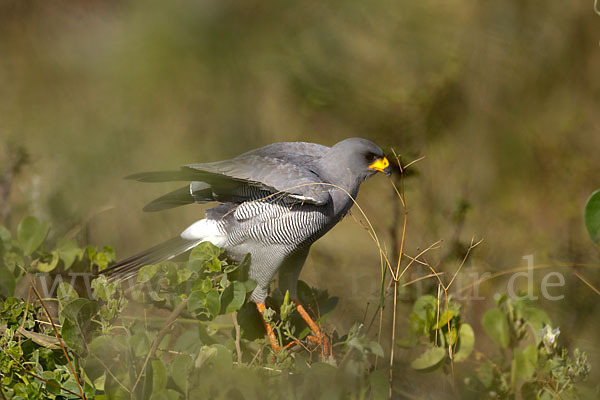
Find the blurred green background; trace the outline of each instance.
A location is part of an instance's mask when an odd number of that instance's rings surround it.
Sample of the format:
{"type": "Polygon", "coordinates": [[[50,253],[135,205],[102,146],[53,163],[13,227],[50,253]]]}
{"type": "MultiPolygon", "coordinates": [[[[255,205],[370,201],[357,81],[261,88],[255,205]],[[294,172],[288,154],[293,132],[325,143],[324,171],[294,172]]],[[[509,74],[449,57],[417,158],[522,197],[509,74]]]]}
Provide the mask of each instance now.
{"type": "MultiPolygon", "coordinates": [[[[121,180],[124,175],[145,170],[168,169],[187,163],[220,160],[275,141],[312,141],[328,145],[352,136],[369,138],[387,149],[394,149],[407,160],[426,156],[413,167],[418,173],[406,179],[409,219],[406,252],[414,254],[441,238],[444,246],[428,256],[440,271],[454,272],[471,237],[484,238],[460,275],[466,285],[477,273],[502,271],[526,265],[523,256],[533,255],[535,264],[590,264],[576,269],[591,283],[600,287],[599,252],[585,232],[581,213],[588,195],[600,186],[600,17],[593,12],[593,2],[459,1],[304,1],[300,2],[224,1],[37,1],[1,0],[0,7],[0,172],[4,178],[22,148],[29,154],[29,161],[13,179],[8,197],[0,196],[7,224],[14,229],[22,216],[32,214],[51,222],[53,237],[72,236],[83,242],[112,245],[120,258],[175,235],[204,214],[200,205],[153,214],[141,213],[142,205],[174,187],[167,185],[147,185],[121,180]]],[[[343,329],[366,316],[367,325],[375,309],[380,285],[379,252],[360,225],[348,218],[315,245],[301,278],[341,298],[331,326],[343,329]]],[[[562,332],[561,339],[588,352],[596,379],[600,376],[599,297],[565,268],[559,268],[567,283],[551,290],[552,295],[565,294],[563,301],[539,301],[562,332]]],[[[389,231],[397,204],[388,180],[379,175],[362,186],[359,201],[389,250],[391,246],[389,231]]],[[[505,291],[507,278],[497,278],[479,289],[486,300],[465,303],[478,334],[480,311],[493,304],[492,294],[505,291]]],[[[546,271],[536,274],[536,294],[541,279],[546,271]]],[[[407,321],[400,317],[400,337],[407,321]]],[[[425,282],[418,290],[436,289],[425,282]]],[[[415,267],[412,278],[424,274],[415,267]]],[[[477,348],[485,351],[485,337],[477,348]]]]}

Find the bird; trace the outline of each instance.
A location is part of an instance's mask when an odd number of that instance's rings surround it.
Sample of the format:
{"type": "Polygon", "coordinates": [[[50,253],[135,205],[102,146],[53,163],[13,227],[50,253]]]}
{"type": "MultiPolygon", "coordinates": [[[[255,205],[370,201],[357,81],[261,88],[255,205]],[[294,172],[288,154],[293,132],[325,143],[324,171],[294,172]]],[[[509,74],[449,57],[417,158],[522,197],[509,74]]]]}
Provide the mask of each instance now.
{"type": "Polygon", "coordinates": [[[180,235],[123,260],[101,272],[113,279],[125,280],[136,275],[140,267],[168,260],[191,249],[202,242],[207,241],[224,250],[231,259],[241,261],[250,254],[249,278],[258,283],[248,299],[255,304],[261,317],[273,352],[282,350],[270,324],[265,321],[265,302],[271,280],[279,272],[279,286],[283,293],[287,291],[298,312],[308,325],[314,335],[308,338],[322,346],[325,353],[330,352],[328,339],[308,314],[298,299],[297,286],[299,276],[312,244],[334,227],[348,212],[355,202],[361,183],[378,172],[391,176],[392,168],[382,149],[371,141],[361,138],[348,138],[330,146],[305,142],[282,142],[270,144],[247,152],[228,160],[184,165],[179,170],[146,172],[129,175],[129,179],[144,182],[186,181],[187,185],[154,200],[144,207],[144,211],[153,212],[190,204],[219,203],[205,212],[205,217],[188,226],[180,235]]]}

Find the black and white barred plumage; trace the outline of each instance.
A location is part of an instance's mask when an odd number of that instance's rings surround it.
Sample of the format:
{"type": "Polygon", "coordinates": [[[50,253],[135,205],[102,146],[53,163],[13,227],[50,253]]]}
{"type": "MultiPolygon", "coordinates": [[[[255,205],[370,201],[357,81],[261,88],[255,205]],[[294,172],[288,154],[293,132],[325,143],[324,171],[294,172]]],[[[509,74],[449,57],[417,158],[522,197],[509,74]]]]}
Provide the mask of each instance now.
{"type": "Polygon", "coordinates": [[[340,142],[332,147],[309,143],[277,143],[245,153],[231,160],[202,164],[192,164],[182,167],[180,171],[143,173],[131,176],[132,179],[147,182],[186,180],[191,183],[150,203],[144,210],[156,211],[186,204],[216,202],[221,203],[205,212],[207,217],[192,224],[177,237],[120,262],[104,272],[120,279],[133,276],[142,266],[169,259],[190,249],[203,241],[209,241],[225,250],[229,256],[240,261],[249,253],[251,257],[250,277],[258,283],[250,299],[257,303],[265,301],[270,280],[280,270],[280,286],[295,298],[298,277],[311,245],[334,226],[352,206],[360,185],[364,180],[378,171],[390,173],[390,169],[381,149],[370,141],[354,138],[340,142]]]}

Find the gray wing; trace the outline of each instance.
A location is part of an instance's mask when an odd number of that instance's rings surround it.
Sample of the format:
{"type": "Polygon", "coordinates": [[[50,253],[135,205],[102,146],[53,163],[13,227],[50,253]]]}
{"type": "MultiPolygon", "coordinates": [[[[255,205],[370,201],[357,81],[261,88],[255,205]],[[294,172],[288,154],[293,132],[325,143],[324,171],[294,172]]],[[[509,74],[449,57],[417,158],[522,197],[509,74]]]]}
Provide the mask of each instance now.
{"type": "Polygon", "coordinates": [[[199,164],[191,164],[184,167],[227,177],[235,180],[247,182],[251,186],[258,187],[274,193],[281,193],[306,202],[318,205],[326,204],[329,200],[329,189],[314,170],[317,162],[326,152],[329,148],[321,145],[310,143],[297,142],[295,143],[275,143],[243,154],[230,160],[199,164]]]}
{"type": "Polygon", "coordinates": [[[145,182],[184,181],[193,181],[190,185],[170,193],[157,199],[146,206],[145,211],[156,211],[185,204],[216,201],[223,202],[241,202],[271,195],[289,197],[295,200],[318,205],[325,205],[330,199],[328,186],[324,184],[315,171],[316,162],[328,151],[328,147],[310,143],[296,142],[298,143],[275,143],[243,154],[233,159],[210,163],[184,165],[179,171],[168,171],[150,172],[131,175],[127,178],[145,182]]]}

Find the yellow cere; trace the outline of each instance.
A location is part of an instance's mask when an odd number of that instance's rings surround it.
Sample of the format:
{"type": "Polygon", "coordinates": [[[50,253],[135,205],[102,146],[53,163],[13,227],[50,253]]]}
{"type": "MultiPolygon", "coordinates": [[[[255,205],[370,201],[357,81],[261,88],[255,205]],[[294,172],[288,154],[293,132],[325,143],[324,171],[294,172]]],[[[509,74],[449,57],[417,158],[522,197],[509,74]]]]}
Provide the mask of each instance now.
{"type": "Polygon", "coordinates": [[[381,172],[385,172],[385,169],[389,166],[389,162],[387,158],[383,157],[376,160],[368,166],[370,167],[368,168],[374,169],[381,172]]]}

